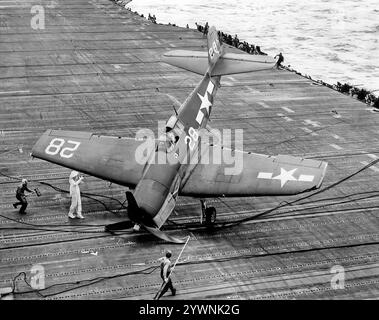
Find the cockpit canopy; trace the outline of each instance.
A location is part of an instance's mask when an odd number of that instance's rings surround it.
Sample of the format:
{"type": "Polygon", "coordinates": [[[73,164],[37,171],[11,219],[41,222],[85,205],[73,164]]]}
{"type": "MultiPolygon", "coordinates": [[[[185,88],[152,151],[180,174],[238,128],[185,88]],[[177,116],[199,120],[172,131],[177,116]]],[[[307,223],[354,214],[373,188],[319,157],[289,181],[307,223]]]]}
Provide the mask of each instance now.
{"type": "Polygon", "coordinates": [[[172,151],[174,148],[179,139],[179,133],[177,132],[178,128],[176,126],[178,120],[176,115],[172,115],[168,120],[166,124],[166,132],[159,137],[159,143],[157,149],[157,150],[164,151],[168,153],[172,151]]]}
{"type": "Polygon", "coordinates": [[[168,120],[166,124],[166,132],[167,132],[173,129],[178,120],[176,115],[172,115],[168,120]]]}

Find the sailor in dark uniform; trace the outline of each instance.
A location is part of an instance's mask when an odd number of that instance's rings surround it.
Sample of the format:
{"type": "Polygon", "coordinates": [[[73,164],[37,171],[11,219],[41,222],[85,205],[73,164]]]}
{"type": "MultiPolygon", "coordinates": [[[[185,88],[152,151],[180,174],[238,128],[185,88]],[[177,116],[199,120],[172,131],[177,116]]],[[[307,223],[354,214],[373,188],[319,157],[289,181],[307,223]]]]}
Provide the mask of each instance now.
{"type": "Polygon", "coordinates": [[[176,292],[176,290],[173,286],[170,276],[172,265],[170,259],[172,255],[171,251],[167,250],[166,253],[165,257],[161,258],[161,266],[160,264],[161,272],[161,277],[163,281],[163,287],[157,299],[161,297],[170,289],[173,296],[175,296],[176,292]]]}
{"type": "Polygon", "coordinates": [[[25,211],[27,207],[28,203],[26,199],[25,191],[32,193],[34,192],[28,188],[27,185],[27,181],[26,179],[22,179],[22,183],[17,187],[16,194],[16,199],[20,201],[13,204],[14,209],[15,207],[16,209],[18,205],[21,205],[21,207],[19,211],[20,214],[24,214],[26,213],[25,211]]]}
{"type": "Polygon", "coordinates": [[[274,57],[274,58],[278,57],[278,59],[276,63],[276,68],[279,69],[279,67],[283,66],[281,64],[284,60],[284,58],[281,52],[279,54],[274,57]]]}

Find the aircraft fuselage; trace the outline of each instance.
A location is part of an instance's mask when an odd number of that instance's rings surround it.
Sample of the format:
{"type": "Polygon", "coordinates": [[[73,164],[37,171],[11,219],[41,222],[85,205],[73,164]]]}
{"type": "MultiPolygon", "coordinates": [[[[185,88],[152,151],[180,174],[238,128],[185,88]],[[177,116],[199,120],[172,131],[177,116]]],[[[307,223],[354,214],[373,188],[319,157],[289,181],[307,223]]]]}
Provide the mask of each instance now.
{"type": "Polygon", "coordinates": [[[178,111],[177,119],[174,126],[160,138],[155,153],[151,156],[155,158],[152,163],[147,164],[142,178],[135,189],[134,196],[140,208],[153,219],[159,212],[164,204],[169,193],[175,192],[174,188],[181,180],[192,157],[197,155],[199,140],[199,129],[204,128],[208,122],[215,94],[219,86],[220,76],[212,77],[207,73],[178,111]]]}

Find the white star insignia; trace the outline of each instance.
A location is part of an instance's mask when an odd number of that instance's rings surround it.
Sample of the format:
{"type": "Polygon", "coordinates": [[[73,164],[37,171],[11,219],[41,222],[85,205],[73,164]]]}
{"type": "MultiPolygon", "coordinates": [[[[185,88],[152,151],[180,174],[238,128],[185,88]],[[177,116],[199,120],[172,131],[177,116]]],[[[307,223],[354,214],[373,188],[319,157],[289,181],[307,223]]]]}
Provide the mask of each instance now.
{"type": "Polygon", "coordinates": [[[204,95],[205,96],[202,96],[198,93],[197,93],[199,97],[201,100],[201,104],[200,109],[204,109],[204,107],[207,111],[209,115],[209,107],[213,104],[209,101],[208,96],[208,92],[206,91],[204,95]]]}
{"type": "Polygon", "coordinates": [[[281,173],[277,176],[271,178],[273,179],[280,180],[281,182],[281,187],[282,187],[289,181],[297,181],[297,180],[293,175],[297,168],[293,169],[294,170],[286,171],[285,169],[281,168],[281,173]]]}

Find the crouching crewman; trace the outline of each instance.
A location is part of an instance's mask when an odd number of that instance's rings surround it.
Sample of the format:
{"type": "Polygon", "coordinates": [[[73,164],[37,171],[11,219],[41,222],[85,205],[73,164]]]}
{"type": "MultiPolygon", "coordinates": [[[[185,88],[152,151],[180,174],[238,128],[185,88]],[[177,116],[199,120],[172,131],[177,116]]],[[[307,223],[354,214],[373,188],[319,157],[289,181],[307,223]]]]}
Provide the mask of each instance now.
{"type": "Polygon", "coordinates": [[[16,194],[16,199],[20,202],[13,203],[13,207],[16,208],[17,208],[17,206],[21,205],[21,207],[19,211],[20,214],[26,214],[26,212],[25,211],[28,205],[28,203],[26,199],[25,191],[29,192],[30,193],[34,193],[33,191],[28,188],[27,183],[28,183],[27,179],[22,179],[22,180],[21,184],[17,187],[16,194]]]}

